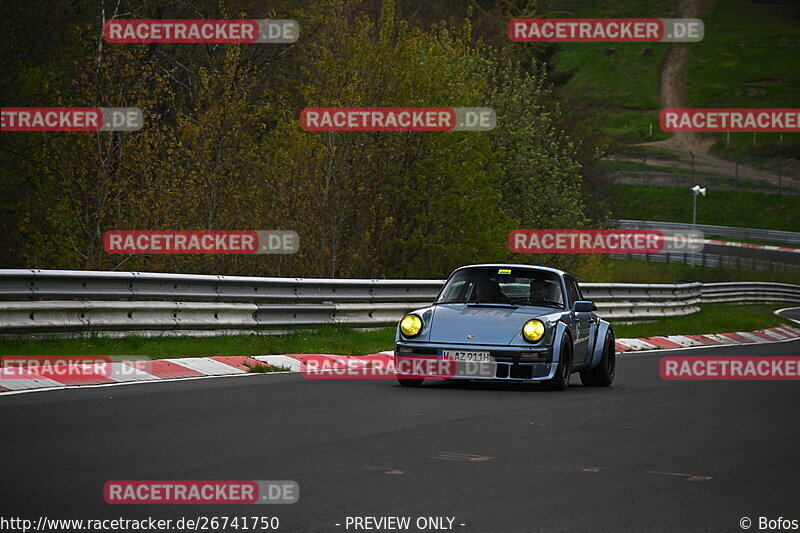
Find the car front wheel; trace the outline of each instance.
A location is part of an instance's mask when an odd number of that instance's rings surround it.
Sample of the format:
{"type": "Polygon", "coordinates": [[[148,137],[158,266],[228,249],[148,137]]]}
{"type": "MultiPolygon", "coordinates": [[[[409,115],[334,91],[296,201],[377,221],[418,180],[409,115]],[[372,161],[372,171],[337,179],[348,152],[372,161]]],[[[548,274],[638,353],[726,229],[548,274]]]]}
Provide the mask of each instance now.
{"type": "Polygon", "coordinates": [[[561,391],[566,390],[569,384],[571,373],[572,346],[568,338],[563,338],[561,346],[558,365],[554,377],[544,383],[549,390],[561,391]]]}
{"type": "Polygon", "coordinates": [[[615,338],[613,332],[609,331],[606,337],[606,342],[604,346],[602,357],[600,362],[596,368],[582,371],[580,372],[581,381],[584,386],[597,387],[607,387],[611,385],[614,379],[615,373],[615,338]]]}

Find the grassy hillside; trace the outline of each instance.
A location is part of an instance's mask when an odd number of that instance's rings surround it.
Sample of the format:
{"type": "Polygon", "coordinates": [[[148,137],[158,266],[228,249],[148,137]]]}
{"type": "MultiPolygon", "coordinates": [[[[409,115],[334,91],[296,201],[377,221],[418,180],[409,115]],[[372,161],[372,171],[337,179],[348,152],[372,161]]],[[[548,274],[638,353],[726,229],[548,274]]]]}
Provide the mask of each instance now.
{"type": "MultiPolygon", "coordinates": [[[[684,77],[687,102],[690,107],[796,107],[800,88],[800,5],[755,4],[749,0],[715,0],[701,16],[705,26],[705,36],[702,42],[679,45],[690,48],[684,77]]],[[[608,132],[623,142],[629,143],[663,139],[669,136],[658,129],[660,70],[669,43],[633,43],[608,44],[564,43],[556,57],[556,67],[561,70],[575,70],[575,75],[566,88],[591,101],[608,132]],[[643,54],[644,48],[652,48],[652,58],[643,54]],[[614,55],[605,55],[606,48],[614,48],[614,55]],[[654,129],[652,138],[648,136],[651,122],[654,129]]],[[[678,17],[677,2],[653,0],[630,1],[620,0],[550,2],[549,17],[678,17]]],[[[753,134],[731,134],[732,147],[753,147],[753,134]]],[[[757,144],[780,141],[779,134],[759,134],[756,139],[757,144]]],[[[800,134],[784,134],[783,143],[800,143],[800,134]]]]}
{"type": "MultiPolygon", "coordinates": [[[[625,142],[637,142],[662,139],[668,136],[658,129],[660,77],[660,68],[669,45],[665,43],[564,43],[556,57],[556,68],[560,70],[574,70],[574,75],[567,88],[588,99],[596,109],[598,117],[609,133],[625,142]],[[649,128],[652,123],[654,136],[649,138],[649,128]],[[614,54],[606,55],[606,49],[614,49],[614,54]],[[645,49],[651,49],[652,56],[645,55],[645,49]]],[[[573,0],[551,4],[552,9],[547,16],[556,17],[676,17],[675,2],[656,0],[645,0],[629,2],[605,0],[598,2],[573,0]]]]}
{"type": "Polygon", "coordinates": [[[717,0],[704,15],[706,30],[704,41],[692,45],[687,66],[685,83],[689,102],[693,105],[707,107],[796,107],[800,86],[800,11],[799,5],[757,4],[747,0],[717,0]]]}
{"type": "MultiPolygon", "coordinates": [[[[792,231],[800,231],[800,196],[768,195],[737,191],[719,191],[710,190],[707,196],[698,198],[697,223],[705,224],[759,228],[792,231]]],[[[686,188],[661,188],[633,185],[617,185],[616,216],[621,219],[649,220],[692,223],[692,201],[691,194],[686,188]]]]}
{"type": "MultiPolygon", "coordinates": [[[[685,77],[687,99],[693,107],[777,108],[786,107],[797,107],[800,90],[800,5],[757,4],[747,0],[716,0],[703,15],[706,31],[704,40],[691,47],[685,77]]],[[[743,145],[753,142],[753,134],[731,135],[731,143],[743,145]]],[[[757,142],[779,141],[779,133],[757,135],[757,142]]],[[[800,138],[797,134],[784,134],[784,142],[799,142],[800,138]]]]}

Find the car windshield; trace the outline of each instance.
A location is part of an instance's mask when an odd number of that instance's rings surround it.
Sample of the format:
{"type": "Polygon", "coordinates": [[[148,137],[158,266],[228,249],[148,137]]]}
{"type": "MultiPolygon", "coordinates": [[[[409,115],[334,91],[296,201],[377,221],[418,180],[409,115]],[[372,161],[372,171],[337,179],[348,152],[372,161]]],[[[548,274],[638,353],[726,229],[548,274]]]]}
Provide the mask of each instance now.
{"type": "Polygon", "coordinates": [[[564,300],[559,276],[551,272],[527,268],[480,267],[462,270],[453,275],[446,284],[435,303],[495,303],[517,305],[540,305],[558,307],[564,307],[564,300]]]}

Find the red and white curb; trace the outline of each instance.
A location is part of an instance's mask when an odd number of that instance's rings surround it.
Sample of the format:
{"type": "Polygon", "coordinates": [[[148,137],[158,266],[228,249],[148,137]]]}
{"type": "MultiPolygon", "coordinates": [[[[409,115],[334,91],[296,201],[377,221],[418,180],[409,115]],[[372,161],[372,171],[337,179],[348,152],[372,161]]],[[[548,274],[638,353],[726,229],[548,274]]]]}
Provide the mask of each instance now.
{"type": "Polygon", "coordinates": [[[40,390],[48,390],[91,385],[95,386],[191,378],[248,374],[251,367],[263,363],[250,357],[236,356],[216,356],[214,357],[179,358],[147,361],[112,362],[104,365],[93,364],[81,365],[80,375],[61,370],[57,364],[46,374],[53,377],[44,376],[33,370],[25,370],[25,378],[19,377],[19,373],[14,370],[0,368],[0,394],[5,394],[33,389],[40,390]]]}
{"type": "Polygon", "coordinates": [[[789,325],[750,332],[742,332],[696,335],[678,335],[656,336],[646,338],[616,339],[616,349],[617,353],[648,350],[669,349],[675,349],[729,345],[764,343],[791,340],[800,338],[800,329],[789,325]]]}
{"type": "Polygon", "coordinates": [[[380,353],[361,356],[349,356],[325,354],[300,354],[256,356],[255,358],[269,365],[286,369],[291,372],[299,372],[306,368],[309,363],[316,364],[316,367],[329,369],[360,368],[377,362],[384,368],[388,368],[393,362],[393,351],[385,351],[380,353]]]}
{"type": "MultiPolygon", "coordinates": [[[[393,351],[386,351],[362,356],[352,356],[321,354],[303,354],[269,355],[249,357],[237,356],[225,356],[167,359],[147,361],[112,362],[110,371],[93,373],[90,366],[78,376],[61,376],[59,372],[52,372],[58,379],[42,376],[29,371],[27,378],[8,377],[8,370],[0,369],[0,395],[12,394],[37,390],[42,391],[87,386],[104,386],[139,383],[156,381],[244,375],[252,375],[250,368],[259,364],[265,364],[291,372],[300,372],[309,361],[314,361],[318,367],[334,368],[355,368],[377,363],[384,367],[392,362],[393,351]]],[[[756,331],[698,335],[672,335],[643,338],[616,339],[616,352],[621,353],[665,349],[677,349],[789,341],[800,338],[800,328],[788,325],[756,331]]]]}
{"type": "Polygon", "coordinates": [[[777,251],[791,253],[800,253],[800,248],[783,247],[772,245],[759,245],[755,244],[731,241],[726,241],[702,239],[698,240],[704,244],[720,245],[724,246],[745,248],[761,250],[777,251]]]}

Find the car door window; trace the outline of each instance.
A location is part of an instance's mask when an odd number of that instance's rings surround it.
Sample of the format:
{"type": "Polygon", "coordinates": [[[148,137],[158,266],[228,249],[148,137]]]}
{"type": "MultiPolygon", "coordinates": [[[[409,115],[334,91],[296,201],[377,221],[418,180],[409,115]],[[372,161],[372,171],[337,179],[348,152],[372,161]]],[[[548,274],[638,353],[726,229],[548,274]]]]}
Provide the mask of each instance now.
{"type": "Polygon", "coordinates": [[[586,299],[583,295],[582,290],[581,292],[580,286],[576,281],[575,284],[577,292],[577,296],[578,300],[586,300],[586,299]]]}
{"type": "Polygon", "coordinates": [[[571,307],[574,302],[580,299],[579,290],[578,292],[577,283],[573,279],[569,278],[565,278],[566,287],[568,299],[568,305],[571,307]]]}

